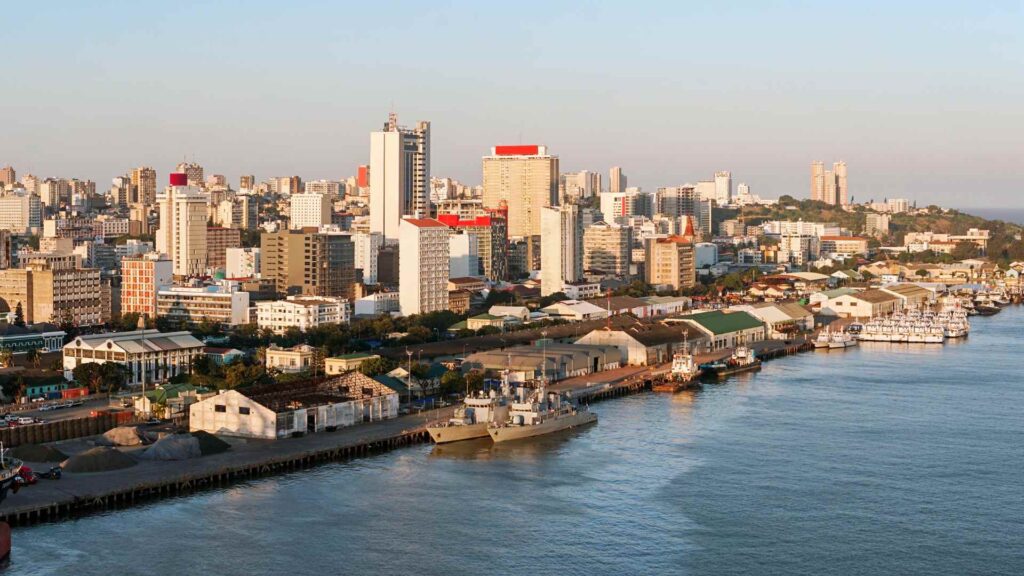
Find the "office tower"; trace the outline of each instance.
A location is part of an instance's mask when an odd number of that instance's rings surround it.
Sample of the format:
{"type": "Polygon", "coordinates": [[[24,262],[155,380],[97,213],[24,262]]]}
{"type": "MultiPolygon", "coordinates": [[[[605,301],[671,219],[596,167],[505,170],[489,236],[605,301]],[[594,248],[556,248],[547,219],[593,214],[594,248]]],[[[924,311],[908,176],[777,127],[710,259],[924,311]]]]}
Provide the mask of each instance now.
{"type": "Polygon", "coordinates": [[[42,226],[42,205],[40,199],[37,195],[26,192],[22,194],[14,193],[8,193],[0,196],[0,228],[18,233],[27,233],[33,228],[38,228],[42,226]]]}
{"type": "Polygon", "coordinates": [[[698,216],[700,209],[699,204],[702,199],[693,185],[684,185],[673,187],[665,187],[659,188],[656,194],[656,213],[672,218],[677,218],[684,215],[691,216],[698,216]]]}
{"type": "Polygon", "coordinates": [[[714,177],[715,187],[715,201],[720,206],[730,205],[732,201],[732,184],[731,173],[728,171],[720,171],[715,173],[714,177]]]}
{"type": "Polygon", "coordinates": [[[332,207],[331,199],[327,194],[315,193],[301,193],[290,196],[290,217],[289,228],[294,229],[299,229],[311,227],[317,228],[322,225],[331,223],[332,207]]]}
{"type": "Polygon", "coordinates": [[[375,285],[378,281],[378,260],[380,251],[383,245],[383,234],[370,232],[370,233],[359,232],[351,235],[354,245],[354,267],[362,272],[362,282],[367,285],[375,285]]]}
{"type": "Polygon", "coordinates": [[[393,244],[389,245],[385,244],[380,247],[377,256],[377,282],[386,286],[393,286],[399,284],[399,268],[400,262],[398,244],[393,244]]]}
{"type": "Polygon", "coordinates": [[[238,279],[259,277],[261,270],[260,248],[254,247],[235,247],[226,249],[226,254],[225,277],[229,279],[238,279]]]}
{"type": "Polygon", "coordinates": [[[208,198],[206,194],[196,187],[188,185],[187,175],[183,173],[172,173],[169,179],[170,185],[156,198],[159,205],[159,227],[156,233],[156,251],[169,256],[173,263],[173,274],[177,277],[199,276],[205,274],[207,262],[207,210],[208,198]]]}
{"type": "Polygon", "coordinates": [[[0,170],[0,188],[17,183],[16,177],[16,173],[14,168],[10,166],[6,166],[0,170]]]}
{"type": "Polygon", "coordinates": [[[44,207],[53,212],[63,204],[70,204],[71,198],[71,186],[69,181],[62,179],[48,178],[39,183],[39,196],[44,207]]]}
{"type": "Polygon", "coordinates": [[[599,222],[585,228],[583,236],[583,269],[587,272],[597,272],[622,277],[628,276],[630,271],[632,242],[631,228],[604,222],[599,222]]]}
{"type": "Polygon", "coordinates": [[[545,146],[532,145],[494,146],[490,156],[483,157],[483,205],[490,208],[498,207],[504,201],[508,208],[508,233],[510,237],[532,237],[541,235],[541,211],[544,207],[557,205],[559,162],[558,157],[549,155],[545,146]]]}
{"type": "Polygon", "coordinates": [[[320,233],[314,227],[301,230],[286,230],[262,234],[260,252],[262,278],[273,280],[278,295],[304,295],[353,298],[355,293],[354,245],[348,234],[320,233]]]}
{"type": "Polygon", "coordinates": [[[814,161],[811,165],[811,191],[810,200],[825,202],[826,177],[824,167],[824,163],[820,161],[814,161]]]}
{"type": "Polygon", "coordinates": [[[751,193],[750,192],[750,187],[745,183],[739,183],[737,186],[737,190],[736,194],[737,198],[742,198],[749,197],[751,193]]]}
{"type": "Polygon", "coordinates": [[[582,278],[583,267],[582,248],[583,231],[580,218],[578,205],[541,207],[541,295],[545,296],[563,291],[564,284],[575,282],[582,278]]]}
{"type": "Polygon", "coordinates": [[[240,232],[237,228],[215,227],[207,227],[207,268],[211,270],[223,270],[226,266],[226,253],[229,248],[241,248],[241,237],[240,232]]]}
{"type": "Polygon", "coordinates": [[[615,166],[610,169],[609,176],[609,187],[608,191],[614,193],[621,193],[626,191],[627,185],[627,180],[626,175],[622,173],[621,167],[615,166]]]}
{"type": "Polygon", "coordinates": [[[454,231],[462,231],[476,236],[480,269],[471,275],[482,275],[493,281],[508,280],[508,251],[507,206],[502,205],[495,209],[487,209],[479,208],[477,212],[467,215],[452,213],[439,214],[437,219],[448,226],[454,231]]]}
{"type": "Polygon", "coordinates": [[[644,268],[647,282],[655,286],[670,286],[675,290],[692,287],[696,284],[696,276],[694,246],[694,237],[674,235],[661,238],[651,238],[646,241],[645,251],[646,259],[644,268]]]}
{"type": "Polygon", "coordinates": [[[710,200],[703,200],[699,202],[697,214],[689,215],[699,229],[700,233],[707,239],[713,234],[712,226],[713,218],[713,202],[710,200]]]}
{"type": "Polygon", "coordinates": [[[239,181],[239,189],[249,191],[255,189],[256,183],[254,175],[241,175],[239,181]]]}
{"type": "Polygon", "coordinates": [[[396,117],[392,112],[382,131],[371,133],[371,146],[369,178],[370,182],[370,232],[381,232],[388,243],[398,240],[400,219],[404,216],[409,215],[425,217],[430,215],[430,122],[420,121],[413,130],[398,126],[396,117]]]}
{"type": "Polygon", "coordinates": [[[154,169],[150,167],[138,167],[133,170],[131,174],[131,184],[134,190],[129,199],[130,205],[137,205],[139,204],[148,206],[155,205],[157,189],[156,173],[154,169]]]}
{"type": "Polygon", "coordinates": [[[836,184],[837,184],[834,172],[828,170],[824,172],[824,188],[823,201],[828,204],[834,205],[837,204],[837,191],[836,184]]]}
{"type": "Polygon", "coordinates": [[[195,163],[191,163],[181,162],[176,167],[175,172],[186,174],[187,186],[201,187],[205,185],[204,171],[203,167],[195,163]]]}
{"type": "Polygon", "coordinates": [[[165,255],[153,252],[142,255],[125,257],[121,259],[121,314],[136,313],[146,315],[150,318],[155,318],[157,292],[161,287],[173,285],[173,262],[165,255]]]}
{"type": "Polygon", "coordinates": [[[835,204],[842,206],[848,205],[850,200],[847,185],[847,167],[844,161],[839,161],[834,163],[832,172],[835,180],[835,204]]]}
{"type": "Polygon", "coordinates": [[[715,181],[711,180],[712,181],[698,181],[696,185],[693,186],[700,200],[717,200],[717,187],[715,181]]]}
{"type": "Polygon", "coordinates": [[[448,309],[448,298],[447,285],[449,277],[449,229],[445,224],[433,219],[404,218],[399,223],[399,252],[401,256],[401,262],[399,274],[399,297],[401,314],[406,316],[444,310],[448,309]]]}

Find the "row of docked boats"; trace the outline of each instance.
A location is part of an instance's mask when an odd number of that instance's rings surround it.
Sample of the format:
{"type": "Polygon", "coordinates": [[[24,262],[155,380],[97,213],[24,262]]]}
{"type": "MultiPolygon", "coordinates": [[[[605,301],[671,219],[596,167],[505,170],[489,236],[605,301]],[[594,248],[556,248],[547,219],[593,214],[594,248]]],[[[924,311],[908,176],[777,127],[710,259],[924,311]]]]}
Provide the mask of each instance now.
{"type": "Polygon", "coordinates": [[[549,390],[543,380],[531,388],[525,383],[514,388],[510,385],[506,375],[499,390],[481,391],[466,397],[463,403],[448,421],[434,423],[426,428],[434,443],[440,444],[488,437],[496,443],[526,439],[596,422],[597,414],[590,411],[588,406],[582,405],[568,393],[549,390]]]}
{"type": "Polygon", "coordinates": [[[941,311],[911,309],[896,312],[888,316],[874,318],[863,324],[853,324],[847,329],[860,341],[881,342],[942,344],[947,339],[963,338],[969,334],[970,328],[968,317],[968,309],[960,306],[944,307],[941,311]]]}
{"type": "Polygon", "coordinates": [[[819,332],[813,343],[815,349],[843,349],[857,345],[857,338],[852,334],[848,332],[840,330],[833,330],[826,328],[819,332]]]}
{"type": "Polygon", "coordinates": [[[761,361],[752,349],[745,346],[739,346],[727,357],[698,365],[693,355],[685,352],[677,352],[674,356],[670,371],[667,376],[652,384],[652,390],[656,392],[667,392],[672,393],[691,388],[700,386],[699,379],[703,376],[719,379],[733,374],[761,369],[761,361]]]}

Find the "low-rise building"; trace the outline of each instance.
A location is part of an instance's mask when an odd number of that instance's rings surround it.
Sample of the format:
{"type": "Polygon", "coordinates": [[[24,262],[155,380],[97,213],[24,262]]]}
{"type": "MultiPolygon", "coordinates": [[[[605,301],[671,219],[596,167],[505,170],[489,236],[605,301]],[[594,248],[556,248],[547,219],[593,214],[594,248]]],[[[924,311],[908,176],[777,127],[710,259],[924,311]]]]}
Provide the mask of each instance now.
{"type": "Polygon", "coordinates": [[[631,314],[638,318],[646,318],[654,315],[654,306],[643,299],[626,296],[613,296],[604,298],[595,298],[587,301],[590,303],[606,310],[612,315],[631,314]]]}
{"type": "Polygon", "coordinates": [[[290,296],[285,300],[259,302],[256,305],[257,323],[260,328],[270,330],[277,334],[282,334],[289,328],[294,327],[304,332],[308,329],[327,324],[347,323],[350,319],[347,300],[343,298],[320,297],[314,296],[290,296]]]}
{"type": "Polygon", "coordinates": [[[301,344],[288,348],[284,348],[272,345],[267,348],[265,354],[265,365],[267,370],[274,370],[284,373],[294,373],[313,370],[317,352],[315,348],[306,344],[301,344]]]}
{"type": "Polygon", "coordinates": [[[36,350],[43,352],[51,352],[61,350],[66,333],[53,324],[41,323],[25,326],[20,326],[5,322],[0,324],[0,350],[9,350],[14,354],[36,350]]]}
{"type": "Polygon", "coordinates": [[[514,317],[521,323],[527,323],[530,319],[530,309],[524,306],[512,306],[494,305],[488,311],[491,315],[503,317],[514,317]]]}
{"type": "Polygon", "coordinates": [[[448,279],[447,287],[448,291],[464,290],[470,292],[479,292],[487,288],[487,283],[484,278],[476,277],[457,277],[448,279]]]}
{"type": "Polygon", "coordinates": [[[325,373],[328,375],[338,375],[353,370],[357,370],[365,361],[380,358],[380,355],[365,353],[352,353],[339,356],[331,357],[325,359],[325,373]]]}
{"type": "Polygon", "coordinates": [[[400,310],[400,301],[398,292],[379,292],[364,296],[355,300],[354,313],[358,316],[378,316],[384,314],[398,313],[400,310]]]}
{"type": "Polygon", "coordinates": [[[464,314],[468,312],[471,306],[472,293],[465,290],[455,290],[453,291],[449,291],[448,295],[449,301],[448,310],[456,314],[464,314]]]}
{"type": "Polygon", "coordinates": [[[707,338],[704,333],[683,323],[645,323],[638,321],[630,325],[611,328],[600,328],[592,331],[577,340],[578,344],[615,346],[621,352],[621,364],[626,365],[657,365],[671,361],[673,353],[703,349],[707,346],[707,338]]]}
{"type": "Polygon", "coordinates": [[[783,302],[781,303],[762,303],[750,305],[736,306],[732,309],[741,310],[747,312],[764,323],[767,329],[768,337],[774,339],[785,339],[792,338],[800,332],[814,329],[814,318],[811,312],[796,302],[783,302]]]}
{"type": "Polygon", "coordinates": [[[128,385],[141,385],[144,377],[146,383],[165,381],[179,374],[189,372],[194,358],[202,353],[204,344],[186,331],[161,333],[157,330],[137,330],[133,331],[79,336],[63,347],[63,366],[65,378],[71,381],[74,368],[82,364],[115,362],[125,367],[128,375],[127,381],[128,385]]]}
{"type": "Polygon", "coordinates": [[[603,308],[597,306],[588,302],[576,300],[566,300],[552,304],[540,310],[552,318],[574,321],[580,321],[604,318],[608,316],[607,311],[603,308]]]}
{"type": "Polygon", "coordinates": [[[820,314],[838,316],[848,318],[868,319],[877,316],[883,316],[888,315],[902,308],[902,299],[893,293],[878,289],[870,289],[854,293],[841,295],[831,299],[821,305],[820,314]]]}
{"type": "Polygon", "coordinates": [[[882,286],[881,290],[892,294],[898,297],[902,300],[901,308],[915,308],[920,309],[933,303],[936,298],[936,293],[913,283],[899,283],[882,286]]]}
{"type": "Polygon", "coordinates": [[[470,354],[463,363],[463,370],[482,370],[492,372],[496,374],[508,369],[510,382],[535,381],[545,377],[549,382],[617,368],[621,366],[621,354],[618,348],[612,345],[563,344],[549,342],[535,344],[531,346],[519,346],[470,354]]]}
{"type": "Polygon", "coordinates": [[[284,385],[278,384],[258,387],[245,390],[228,390],[188,407],[190,430],[235,436],[266,439],[278,439],[300,434],[328,431],[341,427],[392,418],[398,415],[399,398],[397,392],[373,379],[353,371],[323,380],[311,380],[284,385]]]}
{"type": "Polygon", "coordinates": [[[228,325],[246,324],[250,322],[249,311],[249,293],[238,289],[237,284],[226,282],[221,284],[202,286],[175,286],[165,287],[157,291],[157,314],[170,320],[193,324],[205,321],[228,325]]]}
{"type": "Polygon", "coordinates": [[[747,344],[768,338],[764,322],[744,311],[720,310],[715,310],[686,316],[680,319],[704,333],[707,338],[710,349],[715,350],[725,349],[747,344]]]}

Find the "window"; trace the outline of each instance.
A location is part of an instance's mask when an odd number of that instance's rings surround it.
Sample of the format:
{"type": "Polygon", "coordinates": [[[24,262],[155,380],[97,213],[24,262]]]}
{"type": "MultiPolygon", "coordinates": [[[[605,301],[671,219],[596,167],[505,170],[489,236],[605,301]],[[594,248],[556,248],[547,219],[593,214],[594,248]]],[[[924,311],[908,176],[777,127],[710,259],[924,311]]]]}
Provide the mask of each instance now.
{"type": "Polygon", "coordinates": [[[240,407],[239,406],[238,411],[240,415],[249,415],[250,413],[250,408],[248,407],[240,407]]]}
{"type": "Polygon", "coordinates": [[[219,412],[222,413],[226,412],[226,406],[224,405],[215,405],[215,412],[219,412]]]}

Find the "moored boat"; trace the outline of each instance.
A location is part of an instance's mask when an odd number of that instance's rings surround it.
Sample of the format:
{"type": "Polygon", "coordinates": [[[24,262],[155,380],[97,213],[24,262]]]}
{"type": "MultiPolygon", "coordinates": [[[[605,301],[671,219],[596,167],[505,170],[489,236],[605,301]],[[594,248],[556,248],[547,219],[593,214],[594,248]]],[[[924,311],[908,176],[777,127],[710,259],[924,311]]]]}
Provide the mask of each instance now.
{"type": "Polygon", "coordinates": [[[522,386],[517,391],[517,400],[511,402],[508,418],[504,422],[491,424],[487,428],[487,432],[495,443],[526,439],[596,422],[598,417],[585,406],[581,406],[566,393],[550,392],[542,382],[532,393],[522,386]]]}
{"type": "Polygon", "coordinates": [[[700,367],[705,373],[719,378],[738,373],[755,370],[759,370],[761,366],[761,360],[757,358],[753,350],[745,346],[738,346],[728,358],[703,364],[700,367]]]}
{"type": "Polygon", "coordinates": [[[447,421],[436,423],[427,427],[427,431],[434,442],[439,444],[488,437],[487,427],[491,424],[497,422],[502,422],[508,417],[509,409],[508,397],[510,392],[506,381],[502,386],[500,393],[494,390],[487,392],[480,392],[465,398],[462,406],[456,409],[454,416],[447,421]]]}
{"type": "Polygon", "coordinates": [[[666,378],[652,385],[652,390],[656,392],[663,392],[674,393],[695,386],[699,386],[697,380],[702,373],[702,371],[695,361],[691,354],[679,352],[674,355],[672,365],[671,371],[666,378]]]}

